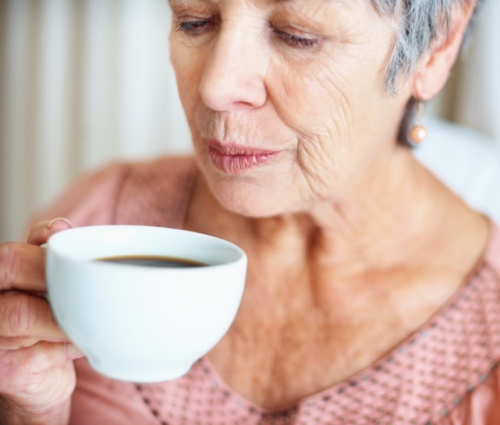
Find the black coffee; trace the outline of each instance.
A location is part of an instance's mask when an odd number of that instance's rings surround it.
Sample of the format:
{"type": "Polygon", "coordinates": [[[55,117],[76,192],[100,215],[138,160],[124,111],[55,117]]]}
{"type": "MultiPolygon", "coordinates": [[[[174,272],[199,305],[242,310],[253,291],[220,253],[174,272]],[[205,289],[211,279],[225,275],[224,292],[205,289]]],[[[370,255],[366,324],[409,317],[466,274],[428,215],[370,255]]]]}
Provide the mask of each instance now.
{"type": "Polygon", "coordinates": [[[147,256],[131,255],[127,256],[107,257],[98,259],[95,261],[107,262],[120,264],[147,267],[166,268],[187,268],[208,266],[208,264],[191,260],[180,258],[157,256],[147,256]]]}

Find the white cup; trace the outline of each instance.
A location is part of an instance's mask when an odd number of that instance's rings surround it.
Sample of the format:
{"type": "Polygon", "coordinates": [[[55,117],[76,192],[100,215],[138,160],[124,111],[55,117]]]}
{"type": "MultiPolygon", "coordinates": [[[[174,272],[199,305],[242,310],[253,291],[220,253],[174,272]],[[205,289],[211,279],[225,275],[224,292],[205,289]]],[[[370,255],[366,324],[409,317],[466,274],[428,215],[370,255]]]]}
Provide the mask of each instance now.
{"type": "Polygon", "coordinates": [[[116,226],[81,227],[64,231],[51,236],[47,245],[46,273],[49,299],[55,318],[64,332],[83,352],[94,369],[106,376],[116,379],[141,383],[165,381],[182,376],[224,336],[234,319],[242,297],[246,273],[247,257],[241,249],[228,241],[197,233],[173,229],[138,226],[116,226]],[[204,267],[162,268],[120,264],[95,261],[102,258],[133,255],[183,258],[208,264],[204,267]]]}

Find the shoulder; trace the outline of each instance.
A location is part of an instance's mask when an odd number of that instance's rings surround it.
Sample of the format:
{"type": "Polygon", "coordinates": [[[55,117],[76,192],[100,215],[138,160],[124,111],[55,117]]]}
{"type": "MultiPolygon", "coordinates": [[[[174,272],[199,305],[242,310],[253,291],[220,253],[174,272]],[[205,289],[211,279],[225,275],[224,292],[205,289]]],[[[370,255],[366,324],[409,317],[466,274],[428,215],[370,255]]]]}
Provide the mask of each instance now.
{"type": "Polygon", "coordinates": [[[165,157],[153,161],[135,164],[129,167],[122,180],[115,204],[113,222],[117,224],[137,224],[166,227],[178,227],[182,226],[197,173],[197,167],[193,157],[165,157]]]}
{"type": "Polygon", "coordinates": [[[57,217],[65,217],[76,227],[94,224],[110,224],[112,207],[115,201],[118,189],[127,173],[130,164],[120,163],[113,163],[97,170],[93,170],[85,173],[79,176],[46,208],[40,211],[31,219],[30,224],[43,220],[50,219],[57,217]]]}
{"type": "Polygon", "coordinates": [[[35,216],[32,222],[62,216],[70,220],[75,227],[90,225],[126,223],[131,220],[135,224],[151,224],[142,222],[150,213],[154,215],[156,209],[171,208],[180,202],[187,200],[195,177],[197,168],[194,158],[186,156],[184,157],[164,157],[148,161],[138,162],[121,162],[110,164],[104,167],[85,174],[76,179],[56,200],[53,204],[35,216]]]}
{"type": "Polygon", "coordinates": [[[484,261],[488,266],[494,273],[497,279],[500,280],[500,225],[494,222],[491,223],[490,238],[486,250],[484,254],[484,261]]]}
{"type": "Polygon", "coordinates": [[[162,195],[167,191],[177,191],[182,188],[179,184],[191,181],[197,173],[197,167],[194,158],[190,156],[170,156],[168,157],[162,157],[151,161],[123,164],[124,169],[121,182],[123,186],[122,191],[140,190],[142,193],[160,191],[162,195]]]}

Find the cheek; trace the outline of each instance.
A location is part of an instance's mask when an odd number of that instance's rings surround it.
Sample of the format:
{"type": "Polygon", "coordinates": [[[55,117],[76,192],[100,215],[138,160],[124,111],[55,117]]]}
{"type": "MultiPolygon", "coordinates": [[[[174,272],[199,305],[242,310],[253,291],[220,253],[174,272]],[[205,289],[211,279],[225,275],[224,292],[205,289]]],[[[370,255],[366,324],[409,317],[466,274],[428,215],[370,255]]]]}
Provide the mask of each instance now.
{"type": "Polygon", "coordinates": [[[343,76],[342,70],[326,64],[316,62],[304,67],[303,63],[296,66],[275,63],[271,70],[273,75],[270,79],[270,96],[277,113],[286,125],[294,131],[298,141],[297,150],[297,162],[308,180],[314,180],[313,187],[322,186],[321,193],[337,178],[333,177],[342,173],[341,164],[350,162],[353,147],[350,142],[352,135],[353,107],[354,89],[343,76]]]}
{"type": "Polygon", "coordinates": [[[305,64],[301,62],[296,64],[275,61],[270,68],[268,89],[275,108],[284,121],[299,134],[308,137],[320,138],[332,136],[343,139],[360,129],[359,122],[363,121],[370,109],[374,109],[382,97],[387,97],[382,87],[384,68],[379,56],[374,60],[356,57],[340,52],[327,52],[321,58],[305,64]]]}
{"type": "Polygon", "coordinates": [[[317,72],[312,72],[285,64],[274,63],[269,72],[270,82],[268,86],[269,96],[272,101],[277,113],[285,123],[299,135],[312,136],[322,132],[335,121],[335,114],[344,115],[347,108],[343,100],[343,96],[339,96],[339,89],[335,87],[327,87],[326,83],[328,79],[317,72]]]}
{"type": "Polygon", "coordinates": [[[269,75],[270,97],[279,116],[295,133],[298,141],[296,162],[317,197],[326,197],[345,183],[379,144],[388,137],[387,128],[381,128],[379,120],[384,116],[386,122],[398,122],[393,115],[389,121],[386,110],[391,99],[383,89],[384,64],[379,55],[374,59],[338,53],[307,64],[273,63],[269,75]]]}

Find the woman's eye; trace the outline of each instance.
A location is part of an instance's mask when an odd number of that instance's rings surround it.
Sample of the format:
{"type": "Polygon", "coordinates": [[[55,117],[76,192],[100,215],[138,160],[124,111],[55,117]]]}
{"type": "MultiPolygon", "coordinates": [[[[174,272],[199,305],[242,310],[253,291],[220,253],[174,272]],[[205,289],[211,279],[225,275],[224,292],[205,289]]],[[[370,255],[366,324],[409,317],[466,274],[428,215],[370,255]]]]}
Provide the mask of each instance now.
{"type": "Polygon", "coordinates": [[[181,22],[178,26],[178,31],[194,36],[203,34],[204,33],[211,29],[214,24],[210,21],[206,20],[196,20],[192,21],[181,22]]]}
{"type": "Polygon", "coordinates": [[[276,37],[287,44],[292,47],[301,48],[307,48],[316,46],[319,42],[319,39],[315,38],[309,38],[299,37],[295,35],[282,31],[278,30],[274,30],[276,37]]]}

